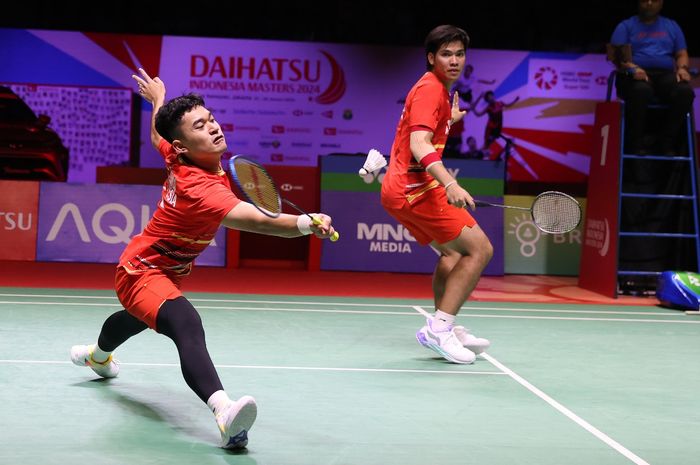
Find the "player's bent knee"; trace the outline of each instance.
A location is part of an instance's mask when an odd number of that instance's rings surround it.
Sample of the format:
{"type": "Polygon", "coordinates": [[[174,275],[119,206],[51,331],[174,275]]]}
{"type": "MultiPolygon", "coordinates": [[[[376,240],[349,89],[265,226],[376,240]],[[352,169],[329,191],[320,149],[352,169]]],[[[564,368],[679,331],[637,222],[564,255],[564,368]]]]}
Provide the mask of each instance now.
{"type": "Polygon", "coordinates": [[[494,249],[493,246],[489,240],[487,239],[483,250],[485,261],[485,263],[489,263],[492,258],[494,253],[494,249]]]}
{"type": "Polygon", "coordinates": [[[161,307],[157,319],[157,326],[160,332],[172,338],[179,338],[188,335],[203,333],[203,327],[201,318],[199,314],[189,301],[183,296],[171,300],[167,300],[161,307]]]}

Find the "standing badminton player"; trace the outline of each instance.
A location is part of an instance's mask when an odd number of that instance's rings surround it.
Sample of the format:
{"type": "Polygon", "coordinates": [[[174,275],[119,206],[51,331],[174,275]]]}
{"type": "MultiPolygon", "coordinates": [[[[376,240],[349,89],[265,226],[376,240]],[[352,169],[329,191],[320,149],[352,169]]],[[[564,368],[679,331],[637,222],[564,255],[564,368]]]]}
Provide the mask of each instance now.
{"type": "Polygon", "coordinates": [[[221,433],[221,446],[230,450],[247,446],[249,431],[257,415],[257,405],[252,397],[244,396],[233,402],[224,390],[206,346],[204,330],[198,312],[182,294],[180,288],[181,281],[192,269],[193,261],[213,239],[220,225],[236,229],[286,237],[293,237],[312,233],[326,239],[333,234],[330,217],[319,213],[320,224],[314,224],[308,215],[281,215],[276,218],[267,217],[251,204],[241,201],[232,193],[230,181],[220,165],[221,157],[228,147],[221,129],[199,95],[190,94],[165,102],[165,86],[159,78],[151,79],[144,70],[139,69],[141,76],[132,76],[138,83],[140,94],[153,105],[151,140],[165,160],[168,175],[158,207],[142,233],[134,237],[121,256],[117,267],[115,283],[117,296],[125,309],[113,314],[104,322],[96,344],[72,346],[71,359],[76,365],[89,367],[101,377],[110,378],[117,376],[120,368],[111,353],[125,341],[148,327],[172,339],[178,351],[182,373],[188,385],[212,410],[221,433]]]}
{"type": "Polygon", "coordinates": [[[472,196],[458,184],[443,165],[442,154],[451,125],[462,119],[466,113],[459,110],[459,98],[456,92],[450,105],[448,91],[460,76],[464,67],[469,38],[464,30],[450,25],[441,25],[431,31],[424,42],[428,70],[409,91],[392,146],[389,167],[382,182],[381,201],[386,211],[407,228],[421,245],[430,245],[441,253],[433,277],[435,313],[415,335],[423,346],[432,349],[451,362],[466,364],[473,363],[477,354],[487,349],[490,341],[470,335],[464,327],[454,325],[456,315],[475,287],[481,274],[493,255],[493,248],[488,238],[465,207],[476,208],[472,196]]]}

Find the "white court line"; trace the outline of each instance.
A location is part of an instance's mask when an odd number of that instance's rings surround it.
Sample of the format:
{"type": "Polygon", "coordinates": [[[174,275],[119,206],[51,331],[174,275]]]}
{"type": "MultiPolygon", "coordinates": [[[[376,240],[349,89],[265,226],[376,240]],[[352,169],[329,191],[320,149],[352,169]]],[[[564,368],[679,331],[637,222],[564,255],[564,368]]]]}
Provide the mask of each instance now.
{"type": "MultiPolygon", "coordinates": [[[[617,442],[558,402],[488,354],[482,352],[482,356],[496,367],[541,399],[574,422],[596,437],[607,445],[621,454],[637,465],[648,465],[650,464],[617,442]]],[[[412,307],[420,313],[428,317],[431,315],[419,306],[412,307]]]]}
{"type": "MultiPolygon", "coordinates": [[[[214,364],[217,369],[223,368],[244,369],[279,370],[316,371],[351,372],[369,372],[392,373],[424,373],[437,374],[460,375],[506,375],[502,372],[482,371],[452,371],[405,369],[360,368],[326,367],[283,366],[249,365],[238,365],[214,364]]],[[[63,365],[67,364],[72,365],[72,362],[68,361],[32,360],[15,360],[7,359],[5,360],[0,360],[0,364],[26,364],[63,365]]],[[[171,367],[180,368],[180,364],[174,363],[128,363],[118,362],[123,366],[156,367],[171,367]]]]}
{"type": "MultiPolygon", "coordinates": [[[[315,309],[293,308],[285,308],[279,307],[275,308],[255,307],[210,306],[198,305],[197,309],[232,310],[275,311],[287,312],[312,313],[329,313],[352,314],[403,315],[407,315],[411,316],[415,313],[408,311],[398,312],[382,311],[343,310],[329,309],[315,309]]],[[[0,301],[0,304],[29,305],[48,305],[71,306],[106,307],[116,307],[123,308],[121,304],[101,303],[84,303],[62,302],[41,302],[19,301],[0,301]]]]}
{"type": "Polygon", "coordinates": [[[590,433],[637,465],[649,465],[647,462],[595,427],[552,398],[488,354],[482,353],[483,357],[517,382],[560,412],[590,433]]]}
{"type": "MultiPolygon", "coordinates": [[[[692,324],[700,324],[700,320],[680,320],[613,318],[569,317],[539,316],[473,314],[461,312],[459,315],[476,318],[493,318],[539,320],[584,321],[622,322],[653,323],[692,324]]],[[[394,312],[384,311],[347,310],[329,309],[282,308],[246,307],[212,306],[198,305],[197,309],[228,310],[263,311],[273,312],[310,313],[346,314],[369,315],[413,315],[413,312],[399,311],[394,312]]],[[[0,304],[27,305],[42,305],[96,307],[107,307],[122,308],[121,304],[100,303],[48,302],[25,301],[0,301],[0,304]]]]}
{"type": "MultiPolygon", "coordinates": [[[[468,305],[461,310],[477,310],[511,312],[556,313],[610,314],[623,315],[648,315],[655,316],[682,317],[687,316],[682,312],[673,311],[663,312],[650,312],[591,310],[582,309],[580,310],[509,307],[495,307],[468,305]]],[[[191,302],[247,303],[262,304],[312,305],[324,306],[328,305],[343,306],[391,308],[402,307],[411,308],[411,304],[389,304],[340,302],[273,300],[220,299],[211,299],[188,297],[191,302]]],[[[92,296],[49,294],[22,294],[0,293],[0,297],[70,298],[81,299],[103,299],[118,300],[113,296],[92,296]]],[[[596,305],[594,304],[580,304],[584,305],[596,305]]],[[[580,305],[578,304],[566,304],[570,305],[580,305]]]]}
{"type": "Polygon", "coordinates": [[[587,321],[623,322],[656,323],[694,324],[700,324],[699,320],[692,321],[680,320],[647,319],[621,318],[600,318],[578,317],[561,317],[539,316],[504,315],[495,315],[471,314],[460,311],[460,316],[465,316],[477,318],[504,318],[508,319],[553,320],[587,321]]]}
{"type": "Polygon", "coordinates": [[[28,294],[6,293],[0,293],[0,297],[30,297],[65,298],[88,299],[106,299],[117,300],[115,296],[97,296],[75,295],[49,294],[28,294]]]}

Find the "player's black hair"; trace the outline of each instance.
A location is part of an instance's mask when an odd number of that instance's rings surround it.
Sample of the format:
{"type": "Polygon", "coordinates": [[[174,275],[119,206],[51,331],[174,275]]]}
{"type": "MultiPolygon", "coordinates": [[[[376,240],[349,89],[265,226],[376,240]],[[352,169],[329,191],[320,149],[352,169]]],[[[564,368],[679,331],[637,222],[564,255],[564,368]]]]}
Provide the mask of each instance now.
{"type": "Polygon", "coordinates": [[[452,42],[459,41],[463,43],[465,50],[468,48],[470,41],[468,34],[462,29],[451,25],[441,25],[434,28],[427,36],[424,43],[425,49],[427,70],[431,71],[432,67],[426,56],[431,53],[435,55],[442,45],[452,42]]]}
{"type": "Polygon", "coordinates": [[[178,128],[184,114],[190,111],[196,107],[201,107],[205,106],[203,98],[199,94],[190,93],[173,99],[162,106],[156,114],[155,125],[157,132],[166,140],[171,144],[179,135],[178,128]]]}

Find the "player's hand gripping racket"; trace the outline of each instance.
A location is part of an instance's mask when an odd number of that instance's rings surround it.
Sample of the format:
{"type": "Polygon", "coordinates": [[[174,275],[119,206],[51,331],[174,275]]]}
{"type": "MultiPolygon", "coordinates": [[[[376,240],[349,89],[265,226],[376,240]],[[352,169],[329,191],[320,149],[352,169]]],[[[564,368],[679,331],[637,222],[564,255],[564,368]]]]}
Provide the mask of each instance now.
{"type": "Polygon", "coordinates": [[[577,201],[572,197],[564,193],[556,191],[547,191],[538,195],[535,199],[531,207],[521,207],[491,203],[482,201],[475,201],[476,206],[489,206],[530,211],[532,219],[536,227],[545,233],[556,234],[566,233],[571,231],[579,225],[582,215],[581,207],[577,201]]]}
{"type": "MultiPolygon", "coordinates": [[[[295,204],[288,200],[281,198],[275,184],[270,176],[264,168],[256,162],[246,158],[240,155],[236,155],[229,160],[230,170],[233,178],[237,185],[249,201],[264,214],[275,219],[281,215],[281,203],[283,202],[295,209],[302,214],[306,215],[317,225],[323,224],[320,219],[307,213],[295,204]]],[[[339,233],[335,230],[329,239],[334,242],[339,239],[339,233]]]]}

